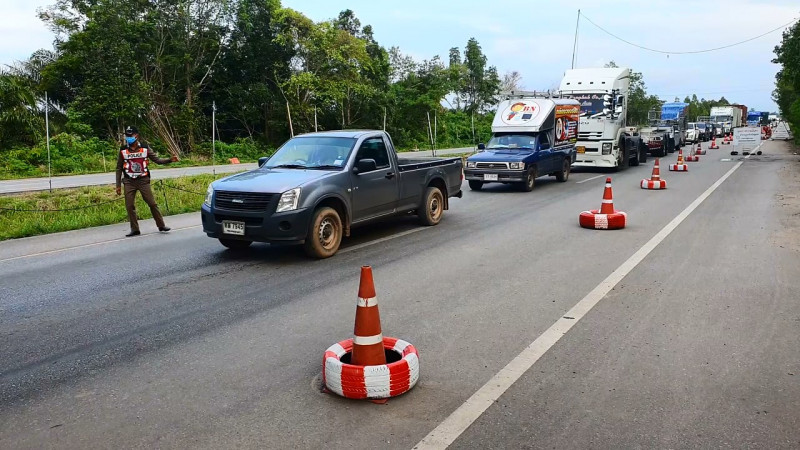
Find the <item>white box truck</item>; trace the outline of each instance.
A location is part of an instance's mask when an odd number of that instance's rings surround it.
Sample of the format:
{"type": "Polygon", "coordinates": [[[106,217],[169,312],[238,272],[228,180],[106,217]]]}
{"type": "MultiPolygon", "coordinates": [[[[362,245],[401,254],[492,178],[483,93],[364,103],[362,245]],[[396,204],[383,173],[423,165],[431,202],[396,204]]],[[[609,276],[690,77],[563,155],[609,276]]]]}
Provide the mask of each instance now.
{"type": "Polygon", "coordinates": [[[627,126],[626,120],[630,78],[630,68],[590,68],[567,70],[561,82],[559,89],[561,96],[577,100],[581,105],[581,113],[577,146],[577,157],[573,165],[579,167],[625,168],[629,165],[636,166],[641,162],[646,162],[648,149],[640,137],[637,128],[627,126]]]}
{"type": "Polygon", "coordinates": [[[723,127],[723,133],[726,134],[731,132],[735,128],[742,126],[741,108],[733,106],[720,106],[716,107],[712,107],[710,111],[710,120],[713,122],[722,123],[723,127]]]}

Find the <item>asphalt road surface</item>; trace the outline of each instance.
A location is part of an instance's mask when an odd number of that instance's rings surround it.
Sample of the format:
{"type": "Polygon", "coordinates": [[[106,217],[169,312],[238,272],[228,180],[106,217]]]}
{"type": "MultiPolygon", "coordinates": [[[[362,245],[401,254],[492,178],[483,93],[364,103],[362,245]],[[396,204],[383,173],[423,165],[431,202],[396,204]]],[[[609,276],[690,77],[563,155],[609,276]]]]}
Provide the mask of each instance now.
{"type": "Polygon", "coordinates": [[[800,448],[800,161],[784,143],[765,142],[763,156],[729,156],[729,149],[711,150],[685,174],[666,171],[675,156],[662,158],[662,176],[669,184],[667,191],[641,191],[638,181],[649,176],[652,164],[612,174],[615,206],[629,214],[629,227],[619,231],[584,230],[576,224],[580,210],[599,208],[606,172],[574,172],[566,184],[542,177],[530,194],[495,185],[454,200],[441,225],[424,229],[408,218],[359,229],[335,258],[311,262],[298,248],[255,245],[245,254],[232,253],[202,234],[197,215],[166,218],[177,231],[158,235],[149,220],[143,237],[121,240],[126,224],[0,244],[0,448],[443,448],[770,448],[800,448]],[[421,380],[412,391],[383,405],[342,399],[319,391],[323,350],[352,333],[360,265],[373,265],[384,334],[410,340],[421,352],[421,380]]]}
{"type": "MultiPolygon", "coordinates": [[[[211,166],[205,166],[170,168],[151,168],[151,175],[153,179],[166,179],[192,175],[216,173],[230,173],[257,168],[257,163],[234,164],[211,166]]],[[[114,184],[115,180],[115,174],[111,172],[94,174],[67,176],[57,176],[52,178],[52,189],[114,184]]],[[[51,182],[46,176],[41,178],[30,178],[6,180],[0,180],[0,194],[6,194],[33,191],[50,190],[51,182]]],[[[464,153],[473,151],[473,148],[458,148],[454,149],[441,149],[436,151],[437,155],[452,153],[464,153]]],[[[432,151],[421,151],[404,153],[408,155],[431,156],[432,151]]]]}

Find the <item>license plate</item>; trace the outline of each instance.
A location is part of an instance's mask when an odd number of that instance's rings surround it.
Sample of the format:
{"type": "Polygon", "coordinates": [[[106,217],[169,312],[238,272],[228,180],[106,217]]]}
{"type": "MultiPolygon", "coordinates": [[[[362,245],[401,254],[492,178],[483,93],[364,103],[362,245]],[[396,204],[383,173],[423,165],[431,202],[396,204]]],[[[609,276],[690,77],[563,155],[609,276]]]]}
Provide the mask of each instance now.
{"type": "Polygon", "coordinates": [[[223,234],[238,235],[244,236],[245,232],[245,223],[236,221],[222,221],[223,229],[223,234]]]}
{"type": "Polygon", "coordinates": [[[585,153],[585,147],[583,146],[578,146],[577,149],[577,153],[585,153]]]}
{"type": "Polygon", "coordinates": [[[498,181],[498,175],[496,174],[484,174],[484,181],[498,181]]]}

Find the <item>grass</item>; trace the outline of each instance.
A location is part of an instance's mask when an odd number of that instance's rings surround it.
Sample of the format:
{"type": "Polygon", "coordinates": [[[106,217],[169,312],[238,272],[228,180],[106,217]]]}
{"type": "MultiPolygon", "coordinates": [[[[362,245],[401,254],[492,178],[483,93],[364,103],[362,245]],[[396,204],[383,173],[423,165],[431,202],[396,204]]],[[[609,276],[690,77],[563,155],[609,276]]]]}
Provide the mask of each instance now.
{"type": "MultiPolygon", "coordinates": [[[[127,222],[127,216],[123,196],[116,196],[114,186],[92,186],[79,188],[19,194],[0,197],[0,241],[4,240],[86,228],[90,227],[127,222]],[[61,210],[59,211],[40,211],[42,210],[61,210]]],[[[152,184],[153,192],[163,216],[199,211],[201,207],[208,184],[216,179],[211,173],[164,180],[154,180],[152,184]]],[[[136,209],[141,221],[152,218],[149,208],[137,194],[136,209]]]]}

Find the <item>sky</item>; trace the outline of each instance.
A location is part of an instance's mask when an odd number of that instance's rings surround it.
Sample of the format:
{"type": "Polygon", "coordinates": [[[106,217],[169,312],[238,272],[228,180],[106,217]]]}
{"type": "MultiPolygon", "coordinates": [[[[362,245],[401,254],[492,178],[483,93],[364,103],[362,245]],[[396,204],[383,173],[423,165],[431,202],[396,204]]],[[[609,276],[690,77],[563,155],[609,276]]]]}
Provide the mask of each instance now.
{"type": "MultiPolygon", "coordinates": [[[[376,40],[387,49],[394,46],[418,60],[429,59],[437,55],[446,60],[450,47],[464,47],[471,36],[478,40],[491,65],[496,66],[500,74],[513,70],[521,72],[523,88],[540,90],[556,88],[565,71],[571,67],[577,12],[618,36],[641,46],[672,52],[685,52],[724,46],[759,35],[800,17],[800,5],[797,1],[771,0],[689,0],[523,1],[500,3],[483,0],[406,0],[399,2],[368,0],[282,0],[284,6],[297,10],[316,21],[331,19],[344,9],[352,9],[363,25],[372,24],[376,40]]],[[[696,93],[699,98],[725,98],[761,110],[777,110],[771,95],[778,66],[772,63],[774,47],[781,42],[781,30],[738,46],[713,52],[683,55],[665,55],[639,49],[613,38],[583,19],[579,26],[576,67],[600,67],[610,60],[643,73],[648,92],[670,101],[696,93]]],[[[38,48],[52,48],[53,34],[37,19],[36,9],[51,4],[55,0],[3,0],[3,13],[0,19],[0,66],[26,58],[38,48]]]]}

